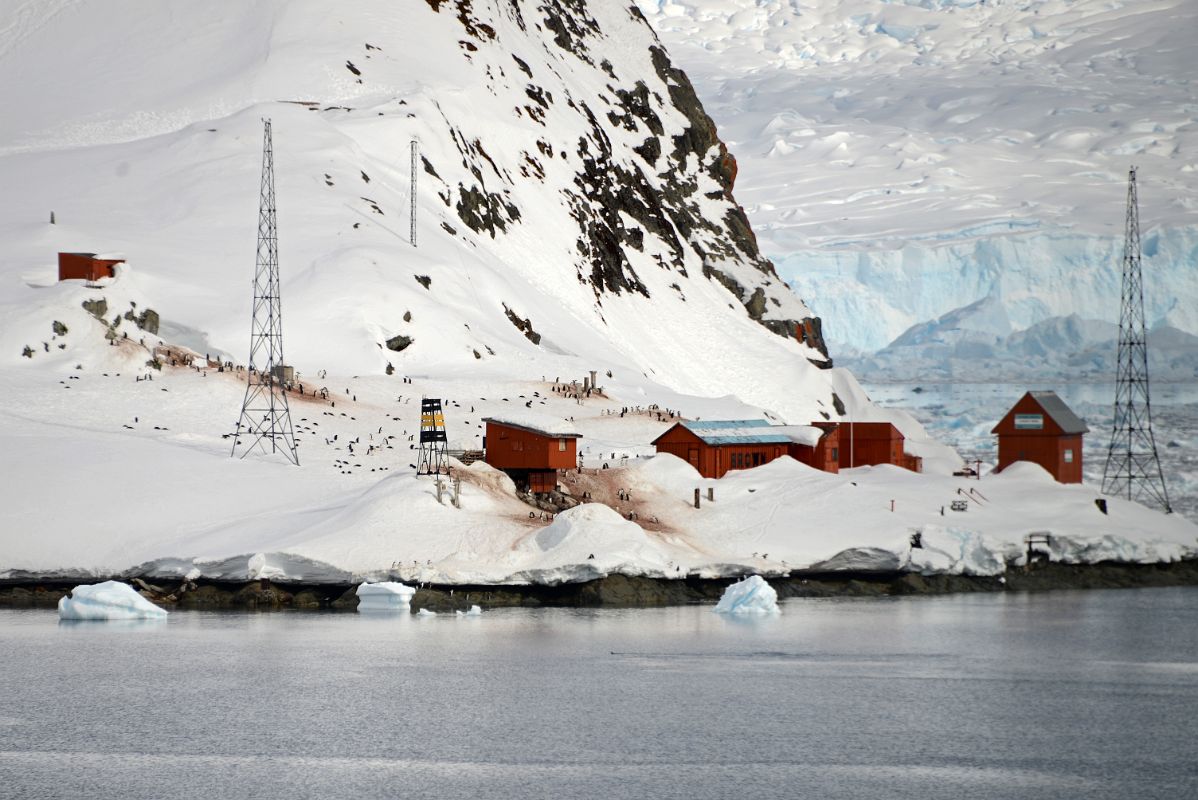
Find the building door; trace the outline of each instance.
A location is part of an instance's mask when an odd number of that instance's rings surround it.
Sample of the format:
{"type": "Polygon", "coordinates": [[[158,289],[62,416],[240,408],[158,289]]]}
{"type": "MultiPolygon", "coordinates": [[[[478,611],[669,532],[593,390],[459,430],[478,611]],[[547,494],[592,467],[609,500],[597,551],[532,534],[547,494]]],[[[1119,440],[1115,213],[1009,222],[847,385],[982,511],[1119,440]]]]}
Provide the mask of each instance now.
{"type": "Polygon", "coordinates": [[[688,449],[688,460],[691,465],[695,467],[696,470],[699,470],[699,452],[698,448],[692,447],[688,449]]]}

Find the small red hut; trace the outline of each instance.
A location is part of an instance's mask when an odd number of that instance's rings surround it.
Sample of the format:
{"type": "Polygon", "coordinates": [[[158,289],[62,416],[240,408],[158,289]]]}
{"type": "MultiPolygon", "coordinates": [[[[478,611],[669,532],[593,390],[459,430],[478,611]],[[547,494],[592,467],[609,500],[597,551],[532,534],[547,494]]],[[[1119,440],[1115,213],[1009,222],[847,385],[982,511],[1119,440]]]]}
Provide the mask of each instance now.
{"type": "Polygon", "coordinates": [[[580,434],[561,429],[548,429],[542,425],[495,418],[485,418],[486,428],[484,447],[486,463],[508,474],[519,487],[534,493],[546,493],[554,491],[557,485],[558,470],[577,467],[577,444],[580,434]]]}
{"type": "Polygon", "coordinates": [[[77,279],[93,281],[106,277],[110,278],[115,276],[115,265],[125,262],[123,258],[110,256],[98,256],[94,253],[60,253],[58,255],[58,281],[77,279]]]}
{"type": "Polygon", "coordinates": [[[1017,461],[1030,461],[1044,467],[1059,483],[1082,483],[1083,435],[1089,431],[1086,426],[1053,391],[1028,391],[991,431],[998,436],[998,472],[1017,461]]]}

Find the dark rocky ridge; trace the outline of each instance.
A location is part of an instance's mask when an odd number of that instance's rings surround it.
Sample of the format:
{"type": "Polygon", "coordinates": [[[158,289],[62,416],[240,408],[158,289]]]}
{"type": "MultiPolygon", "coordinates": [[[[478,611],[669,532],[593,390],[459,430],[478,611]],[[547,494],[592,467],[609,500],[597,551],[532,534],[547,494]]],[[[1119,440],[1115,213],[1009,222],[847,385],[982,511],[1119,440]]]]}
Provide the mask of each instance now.
{"type": "MultiPolygon", "coordinates": [[[[1001,576],[936,575],[896,572],[836,572],[796,571],[785,577],[768,579],[781,599],[797,597],[873,597],[945,594],[967,592],[1030,591],[1198,586],[1198,559],[1150,564],[1107,562],[1092,564],[1036,563],[1028,568],[1012,568],[1001,576]]],[[[522,606],[579,607],[651,607],[716,602],[733,579],[660,579],[614,575],[596,580],[558,585],[492,586],[421,586],[412,600],[411,608],[450,612],[477,604],[484,608],[522,606]]],[[[159,597],[150,597],[168,608],[204,610],[218,609],[299,610],[353,610],[357,604],[354,584],[239,583],[198,581],[195,588],[166,603],[159,597]]],[[[52,607],[81,580],[27,580],[0,583],[0,607],[52,607]]],[[[106,578],[92,576],[86,580],[96,583],[106,578]]],[[[115,579],[132,580],[128,575],[115,579]]]]}
{"type": "Polygon", "coordinates": [[[653,251],[659,267],[687,276],[686,261],[700,261],[704,278],[720,282],[745,308],[751,318],[776,335],[810,345],[823,356],[811,360],[821,367],[832,366],[818,318],[789,319],[781,309],[795,307],[788,287],[779,279],[772,263],[761,254],[747,217],[733,195],[737,166],[684,72],[673,64],[636,6],[627,7],[629,23],[645,30],[651,74],[625,76],[599,55],[607,35],[591,13],[588,0],[542,0],[538,4],[516,0],[486,11],[469,0],[426,0],[435,13],[453,12],[475,46],[462,54],[470,62],[483,57],[480,46],[503,47],[495,28],[481,21],[488,14],[515,22],[522,30],[543,29],[546,49],[560,51],[555,61],[573,61],[602,75],[606,85],[597,95],[575,97],[565,83],[546,84],[562,78],[551,60],[548,74],[513,53],[485,69],[485,79],[493,86],[516,87],[527,101],[513,110],[516,116],[544,128],[549,113],[576,115],[585,132],[562,153],[563,142],[536,141],[539,153],[519,152],[518,177],[499,167],[476,138],[469,142],[446,117],[445,122],[470,180],[444,182],[426,158],[425,171],[441,182],[440,197],[470,229],[496,239],[523,221],[525,214],[511,190],[517,180],[545,182],[546,160],[561,156],[575,169],[570,187],[559,189],[578,230],[574,268],[577,280],[592,289],[598,306],[606,296],[630,293],[649,297],[649,291],[627,253],[653,251]],[[508,83],[502,64],[516,65],[515,84],[508,83]],[[636,144],[623,144],[626,134],[636,134],[636,144]],[[712,200],[723,206],[713,211],[712,200]]]}

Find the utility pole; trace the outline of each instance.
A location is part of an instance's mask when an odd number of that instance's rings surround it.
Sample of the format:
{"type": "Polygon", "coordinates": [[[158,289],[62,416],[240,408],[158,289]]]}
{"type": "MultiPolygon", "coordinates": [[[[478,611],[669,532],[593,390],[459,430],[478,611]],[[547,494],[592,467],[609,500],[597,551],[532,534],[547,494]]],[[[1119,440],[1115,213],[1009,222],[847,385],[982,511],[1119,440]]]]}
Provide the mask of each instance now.
{"type": "Polygon", "coordinates": [[[1114,496],[1122,496],[1129,500],[1147,499],[1161,505],[1167,514],[1172,512],[1155,443],[1151,422],[1146,333],[1143,299],[1140,232],[1136,180],[1136,167],[1132,167],[1129,172],[1122,278],[1121,304],[1113,430],[1103,477],[1102,493],[1114,496]]]}
{"type": "Polygon", "coordinates": [[[410,242],[413,247],[417,247],[417,222],[416,218],[417,208],[417,184],[419,149],[417,139],[412,139],[410,143],[410,190],[409,194],[410,212],[410,242]]]}
{"type": "Polygon", "coordinates": [[[298,466],[298,453],[288,404],[283,385],[293,379],[291,369],[285,366],[283,353],[273,152],[271,123],[268,118],[265,122],[258,222],[258,235],[250,347],[246,390],[231,455],[236,456],[244,435],[246,442],[242,457],[259,448],[265,453],[281,452],[290,462],[298,466]]]}

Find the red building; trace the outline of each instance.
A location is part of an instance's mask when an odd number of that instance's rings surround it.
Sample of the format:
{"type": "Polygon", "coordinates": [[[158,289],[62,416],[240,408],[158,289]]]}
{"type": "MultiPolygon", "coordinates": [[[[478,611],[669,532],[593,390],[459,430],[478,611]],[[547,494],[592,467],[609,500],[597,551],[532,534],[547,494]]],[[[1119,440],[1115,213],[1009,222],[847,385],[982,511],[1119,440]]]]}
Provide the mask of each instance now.
{"type": "Polygon", "coordinates": [[[115,265],[125,262],[123,258],[102,257],[92,253],[58,253],[58,281],[77,279],[93,281],[106,277],[110,278],[115,276],[115,265]]]}
{"type": "Polygon", "coordinates": [[[1028,391],[991,431],[998,436],[998,472],[1017,461],[1028,461],[1039,464],[1060,483],[1081,483],[1083,463],[1083,435],[1089,431],[1086,426],[1053,391],[1028,391]]]}
{"type": "Polygon", "coordinates": [[[905,436],[890,422],[840,422],[841,463],[847,468],[883,464],[889,464],[906,468],[919,472],[922,465],[921,460],[914,456],[908,456],[904,451],[905,436]]]}
{"type": "Polygon", "coordinates": [[[535,493],[546,493],[554,491],[557,485],[558,470],[570,469],[577,466],[577,441],[581,435],[563,430],[548,430],[526,424],[493,418],[485,418],[486,433],[483,445],[486,463],[508,474],[519,488],[535,493]]]}
{"type": "Polygon", "coordinates": [[[660,453],[670,453],[688,462],[705,478],[720,478],[729,471],[759,466],[786,455],[815,468],[830,472],[838,472],[837,432],[833,424],[830,430],[815,426],[774,426],[766,420],[726,420],[722,421],[691,421],[676,423],[652,442],[660,453]]]}

